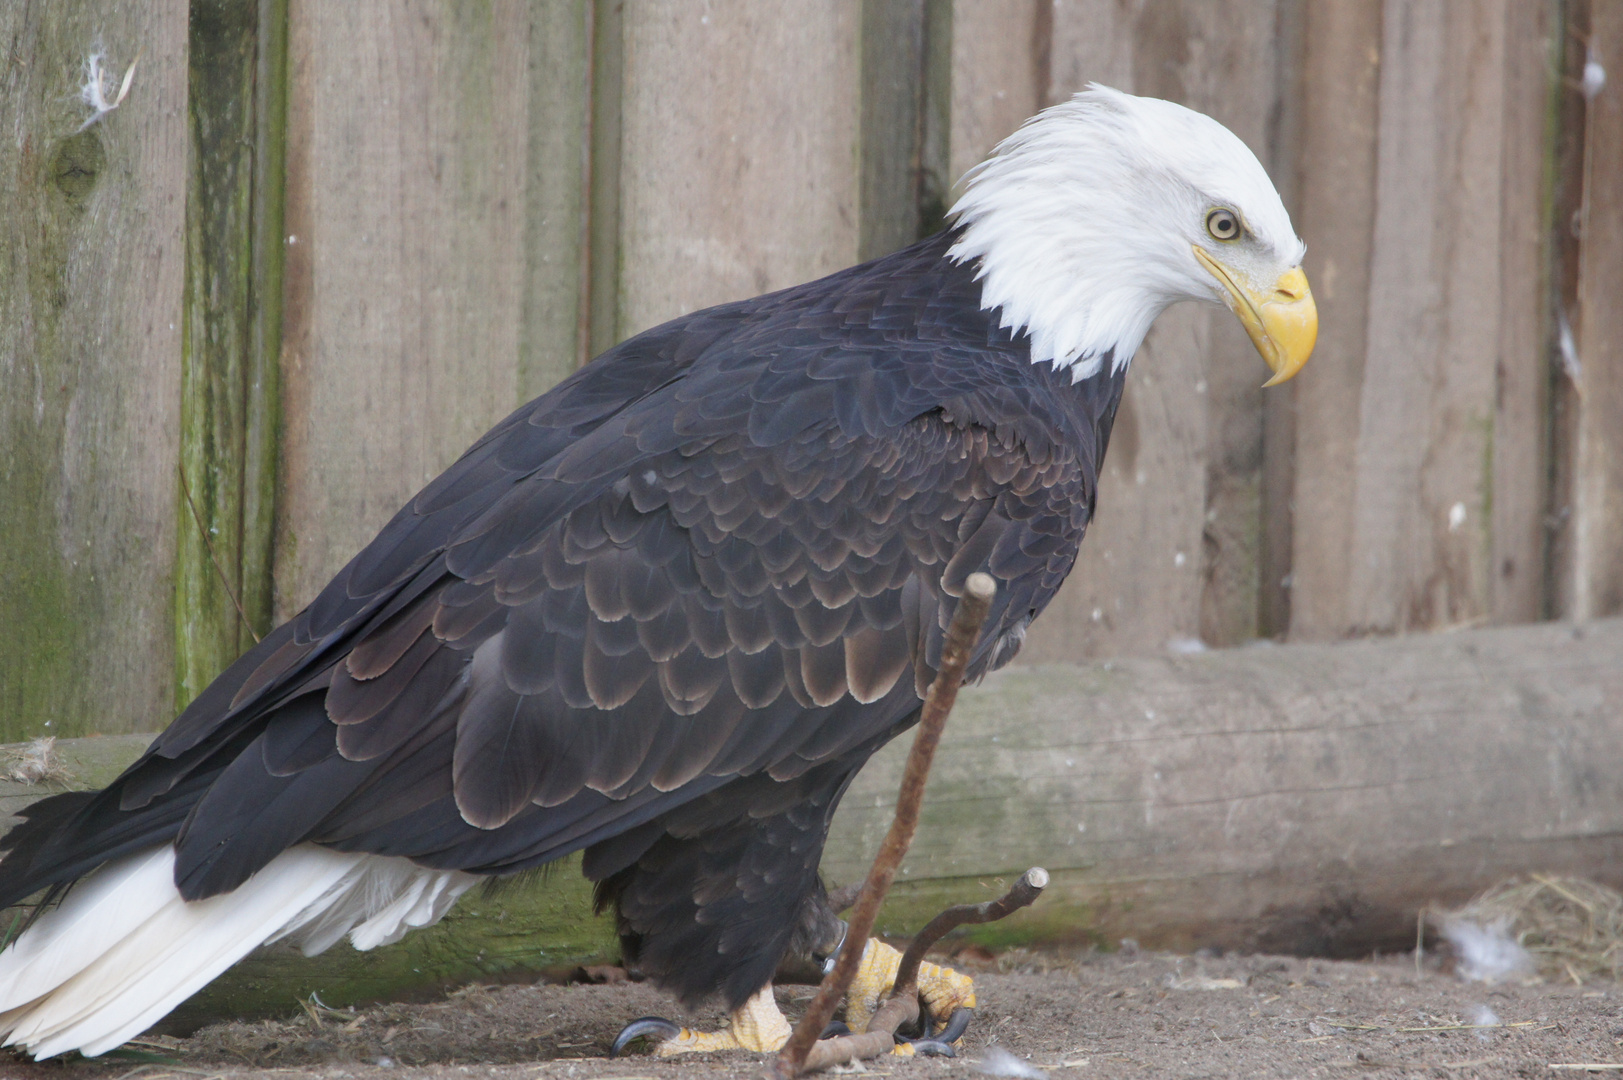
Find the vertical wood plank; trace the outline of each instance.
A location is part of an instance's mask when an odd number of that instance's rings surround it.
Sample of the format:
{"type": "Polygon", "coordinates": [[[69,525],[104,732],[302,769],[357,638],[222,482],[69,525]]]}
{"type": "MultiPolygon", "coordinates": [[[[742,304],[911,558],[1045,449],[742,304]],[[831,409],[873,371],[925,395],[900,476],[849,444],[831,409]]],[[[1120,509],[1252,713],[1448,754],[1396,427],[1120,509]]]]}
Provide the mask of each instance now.
{"type": "MultiPolygon", "coordinates": [[[[1263,396],[1259,549],[1257,561],[1257,634],[1262,637],[1281,639],[1289,630],[1295,505],[1293,496],[1296,473],[1296,399],[1299,383],[1294,381],[1263,396]]],[[[1274,53],[1274,107],[1270,114],[1269,155],[1265,162],[1300,233],[1301,229],[1299,186],[1305,88],[1305,4],[1286,3],[1276,6],[1274,53]]]]}
{"type": "Polygon", "coordinates": [[[583,360],[595,356],[621,339],[620,308],[620,228],[622,193],[621,170],[625,40],[622,0],[592,0],[588,153],[587,290],[585,331],[587,346],[583,360]]]}
{"type": "Polygon", "coordinates": [[[949,170],[953,184],[1026,120],[1048,104],[1050,39],[1052,31],[1052,8],[1049,0],[955,0],[953,12],[949,170]]]}
{"type": "MultiPolygon", "coordinates": [[[[1181,304],[1162,317],[1135,359],[1100,485],[1099,510],[1073,575],[1029,637],[1022,658],[1032,663],[1158,650],[1206,634],[1222,644],[1245,639],[1256,632],[1262,429],[1260,385],[1266,375],[1240,328],[1221,310],[1181,304]]],[[[1273,97],[1275,13],[1273,4],[1117,3],[1104,0],[1065,0],[1054,5],[1049,100],[1061,100],[1093,80],[1135,93],[1169,98],[1214,115],[1265,156],[1273,97]]]]}
{"type": "Polygon", "coordinates": [[[1574,511],[1576,496],[1577,441],[1581,420],[1581,363],[1571,321],[1578,313],[1582,213],[1585,195],[1586,127],[1587,103],[1577,85],[1587,58],[1590,0],[1557,0],[1554,40],[1558,83],[1553,92],[1553,133],[1550,164],[1551,210],[1550,304],[1555,325],[1548,343],[1551,356],[1549,419],[1551,429],[1549,512],[1546,519],[1545,583],[1550,614],[1560,618],[1574,619],[1578,600],[1574,511]]]}
{"type": "Polygon", "coordinates": [[[859,232],[856,259],[865,261],[902,248],[917,238],[921,120],[925,89],[923,78],[926,45],[924,0],[863,0],[857,47],[860,53],[858,182],[859,186],[859,232]]]}
{"type": "Polygon", "coordinates": [[[281,103],[285,93],[285,5],[269,0],[255,5],[199,0],[191,7],[189,113],[191,133],[187,215],[186,284],[180,419],[180,499],[175,570],[176,705],[184,705],[270,626],[270,576],[281,299],[281,103]]]}
{"type": "Polygon", "coordinates": [[[295,88],[289,108],[288,243],[289,311],[285,360],[283,506],[278,529],[277,610],[284,618],[309,600],[415,490],[443,470],[472,440],[515,405],[522,380],[517,361],[525,282],[527,79],[511,76],[528,70],[529,13],[514,5],[484,9],[436,0],[400,4],[329,4],[292,0],[290,46],[295,88]]]}
{"type": "Polygon", "coordinates": [[[525,282],[519,347],[518,398],[527,401],[558,382],[587,358],[588,188],[590,181],[590,121],[593,6],[588,0],[532,0],[529,33],[528,152],[525,213],[525,282]]]}
{"type": "Polygon", "coordinates": [[[274,624],[276,522],[283,418],[281,401],[285,287],[285,206],[288,102],[290,98],[288,38],[290,0],[258,0],[253,207],[250,265],[253,299],[247,366],[248,395],[257,405],[248,410],[244,449],[243,548],[241,602],[250,621],[264,629],[274,624]]]}
{"type": "Polygon", "coordinates": [[[1574,330],[1582,372],[1578,380],[1578,422],[1573,522],[1574,550],[1573,616],[1583,620],[1623,612],[1623,303],[1623,108],[1623,93],[1618,84],[1623,65],[1623,3],[1593,3],[1590,10],[1588,49],[1611,68],[1607,85],[1589,102],[1585,123],[1586,152],[1578,276],[1578,304],[1574,330]]]}
{"type": "Polygon", "coordinates": [[[1550,220],[1547,170],[1553,145],[1551,110],[1559,21],[1551,2],[1525,2],[1506,5],[1501,214],[1501,302],[1492,451],[1490,611],[1493,622],[1510,623],[1538,620],[1545,614],[1546,515],[1549,497],[1549,380],[1550,220]]]}
{"type": "Polygon", "coordinates": [[[859,223],[858,258],[861,262],[898,250],[943,227],[948,188],[952,29],[952,0],[863,0],[858,47],[860,51],[859,223]]]}
{"type": "Polygon", "coordinates": [[[1505,10],[1502,0],[1444,5],[1388,0],[1383,27],[1379,161],[1364,374],[1359,404],[1360,426],[1354,465],[1346,633],[1389,632],[1441,626],[1479,619],[1487,613],[1488,506],[1494,391],[1494,361],[1498,347],[1501,136],[1505,10]]]}
{"type": "Polygon", "coordinates": [[[1293,639],[1324,640],[1337,636],[1346,624],[1348,562],[1351,556],[1353,465],[1358,439],[1357,402],[1364,377],[1372,231],[1374,225],[1382,13],[1380,0],[1308,0],[1303,9],[1303,46],[1296,225],[1308,245],[1305,265],[1320,313],[1320,333],[1312,362],[1290,385],[1295,401],[1295,461],[1288,629],[1293,639]]]}
{"type": "Polygon", "coordinates": [[[617,336],[623,337],[683,313],[816,278],[856,262],[859,232],[858,149],[860,8],[855,5],[765,5],[738,0],[724,0],[703,5],[627,5],[623,10],[617,336]]]}
{"type": "Polygon", "coordinates": [[[168,722],[173,694],[172,566],[175,554],[176,482],[186,175],[187,12],[184,4],[0,5],[0,39],[9,58],[0,74],[0,253],[0,471],[8,507],[0,521],[0,613],[12,644],[0,658],[0,739],[151,729],[168,722]],[[102,48],[112,92],[137,54],[142,59],[123,105],[92,126],[82,127],[90,112],[78,99],[87,57],[102,48]]]}

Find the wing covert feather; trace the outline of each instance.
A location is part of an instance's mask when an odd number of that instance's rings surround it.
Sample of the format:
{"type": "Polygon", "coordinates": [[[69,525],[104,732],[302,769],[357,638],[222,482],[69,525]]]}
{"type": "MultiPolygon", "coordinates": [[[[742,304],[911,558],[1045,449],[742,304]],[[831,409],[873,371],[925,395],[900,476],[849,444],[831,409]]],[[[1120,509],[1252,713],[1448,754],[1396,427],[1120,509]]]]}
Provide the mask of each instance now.
{"type": "Polygon", "coordinates": [[[290,815],[283,827],[348,848],[410,855],[431,865],[500,870],[555,856],[643,822],[744,775],[789,778],[905,726],[933,676],[956,597],[970,571],[987,570],[1002,584],[994,625],[977,653],[972,676],[1006,660],[1070,567],[1092,508],[1101,416],[1107,429],[1120,383],[1097,390],[1028,364],[1021,345],[975,307],[973,275],[965,271],[951,303],[924,288],[847,293],[836,279],[697,315],[631,340],[502,422],[410,503],[292,624],[233,675],[231,703],[173,738],[175,765],[149,786],[178,783],[194,766],[179,760],[190,748],[283,721],[276,710],[308,687],[321,690],[334,737],[278,732],[255,757],[276,792],[303,790],[305,772],[347,778],[348,790],[323,793],[324,816],[290,815]]]}

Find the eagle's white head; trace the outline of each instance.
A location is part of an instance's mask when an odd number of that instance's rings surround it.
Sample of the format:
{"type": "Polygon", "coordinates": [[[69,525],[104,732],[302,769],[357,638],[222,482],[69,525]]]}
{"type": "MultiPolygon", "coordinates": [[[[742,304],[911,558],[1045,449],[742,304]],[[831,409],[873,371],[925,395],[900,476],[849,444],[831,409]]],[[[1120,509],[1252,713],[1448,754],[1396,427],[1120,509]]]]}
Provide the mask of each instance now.
{"type": "Polygon", "coordinates": [[[979,258],[983,309],[1000,309],[1003,326],[1029,333],[1033,359],[1071,368],[1076,380],[1098,373],[1107,354],[1117,370],[1129,362],[1158,314],[1174,302],[1190,298],[1225,303],[1234,310],[1274,373],[1271,385],[1293,376],[1311,353],[1317,330],[1316,311],[1301,264],[1305,249],[1260,161],[1238,137],[1213,119],[1168,101],[1132,96],[1097,84],[1031,119],[966,176],[966,190],[951,212],[962,232],[950,253],[957,262],[979,258]]]}

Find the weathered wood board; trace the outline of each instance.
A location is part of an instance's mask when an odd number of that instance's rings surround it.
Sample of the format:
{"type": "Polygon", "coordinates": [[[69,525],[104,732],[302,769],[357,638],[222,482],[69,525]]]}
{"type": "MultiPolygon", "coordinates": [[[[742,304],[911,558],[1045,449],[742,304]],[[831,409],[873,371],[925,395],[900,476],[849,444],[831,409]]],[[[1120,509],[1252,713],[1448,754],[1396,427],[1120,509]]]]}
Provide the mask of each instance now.
{"type": "Polygon", "coordinates": [[[814,279],[858,261],[859,6],[855,5],[794,5],[777,9],[743,0],[720,0],[702,5],[635,4],[623,8],[621,61],[616,340],[687,312],[814,279]]]}
{"type": "Polygon", "coordinates": [[[1292,210],[1299,233],[1310,239],[1305,263],[1320,315],[1320,333],[1310,368],[1286,387],[1294,403],[1293,469],[1288,504],[1293,508],[1287,594],[1283,604],[1293,639],[1320,640],[1334,636],[1343,625],[1351,531],[1353,468],[1358,437],[1358,415],[1350,403],[1358,400],[1364,372],[1378,140],[1381,4],[1364,0],[1314,0],[1304,5],[1298,136],[1297,205],[1292,210]]]}
{"type": "Polygon", "coordinates": [[[1042,0],[955,0],[953,12],[951,103],[948,159],[951,183],[956,184],[965,172],[989,155],[997,144],[1048,103],[1052,8],[1042,0]]]}
{"type": "Polygon", "coordinates": [[[5,7],[0,22],[15,60],[0,77],[0,115],[20,136],[0,149],[0,438],[9,505],[0,552],[0,609],[20,645],[0,657],[0,736],[157,727],[249,638],[221,576],[257,626],[292,613],[415,491],[493,422],[617,339],[675,314],[815,277],[904,242],[934,214],[942,180],[956,178],[1034,111],[1096,80],[1203,108],[1234,128],[1269,164],[1304,236],[1322,321],[1317,357],[1295,383],[1262,395],[1260,364],[1226,312],[1190,307],[1167,313],[1136,363],[1104,478],[1100,514],[1073,580],[1030,638],[1025,663],[1163,651],[1170,642],[1236,643],[1260,634],[1310,640],[1463,623],[1611,613],[1623,605],[1617,320],[1617,76],[1588,104],[1557,77],[1580,75],[1586,42],[1604,63],[1619,47],[1616,3],[1384,0],[916,0],[852,5],[726,0],[700,5],[541,0],[513,6],[196,0],[188,12],[141,3],[5,7]],[[113,82],[140,51],[129,99],[89,129],[75,93],[98,39],[113,82]],[[1559,304],[1571,322],[1584,385],[1549,371],[1559,304]]]}
{"type": "Polygon", "coordinates": [[[289,19],[290,84],[285,236],[287,296],[283,366],[285,419],[276,569],[277,618],[294,614],[420,488],[519,402],[518,391],[540,381],[517,362],[528,264],[525,242],[536,213],[526,196],[530,25],[528,12],[517,4],[483,7],[428,0],[403,5],[290,2],[289,19]]]}
{"type": "Polygon", "coordinates": [[[1546,616],[1550,455],[1550,394],[1552,177],[1555,137],[1551,104],[1552,76],[1557,56],[1554,37],[1561,32],[1553,3],[1514,3],[1507,5],[1504,56],[1501,226],[1501,302],[1493,432],[1489,578],[1491,620],[1503,624],[1532,621],[1546,616]]]}
{"type": "Polygon", "coordinates": [[[1308,269],[1321,302],[1321,344],[1311,369],[1299,380],[1290,634],[1299,641],[1538,616],[1543,600],[1546,281],[1541,229],[1550,73],[1545,57],[1556,31],[1540,6],[1488,1],[1444,5],[1391,0],[1381,5],[1331,2],[1307,5],[1299,224],[1309,239],[1308,269]]]}
{"type": "Polygon", "coordinates": [[[191,9],[188,102],[191,139],[187,193],[185,313],[183,327],[178,480],[181,492],[174,580],[176,705],[184,706],[238,655],[271,628],[276,465],[278,454],[283,233],[282,207],[286,88],[286,0],[261,0],[257,3],[199,0],[191,9]]]}
{"type": "Polygon", "coordinates": [[[173,568],[178,518],[177,461],[187,169],[187,12],[184,4],[0,4],[0,34],[7,56],[0,75],[0,277],[0,486],[6,501],[0,520],[0,620],[7,626],[9,646],[0,653],[0,738],[138,730],[166,722],[174,699],[173,568]],[[141,58],[122,105],[93,124],[80,95],[91,56],[99,55],[107,94],[115,99],[129,65],[141,58]]]}
{"type": "Polygon", "coordinates": [[[1573,509],[1572,613],[1580,618],[1623,612],[1623,304],[1623,148],[1623,14],[1623,4],[1593,3],[1587,48],[1598,59],[1611,64],[1609,83],[1589,102],[1585,122],[1584,192],[1581,210],[1578,306],[1575,332],[1581,375],[1576,379],[1578,421],[1573,509]]]}
{"type": "MultiPolygon", "coordinates": [[[[1530,870],[1576,874],[1623,886],[1623,792],[1613,764],[1623,758],[1623,619],[1583,625],[1555,624],[1337,645],[1287,646],[1006,670],[963,692],[936,761],[919,833],[879,924],[885,934],[909,934],[946,904],[983,899],[1030,865],[1045,865],[1055,880],[1036,907],[971,934],[990,944],[1068,941],[1190,949],[1204,946],[1342,955],[1405,947],[1423,904],[1457,902],[1505,876],[1530,870]]],[[[589,915],[588,889],[570,862],[549,877],[488,898],[472,893],[441,926],[364,957],[342,945],[314,960],[265,949],[221,978],[182,1018],[280,1010],[313,990],[331,1005],[387,994],[422,994],[456,981],[527,977],[552,966],[614,955],[610,925],[589,915]]],[[[858,777],[836,817],[823,866],[831,883],[858,880],[889,821],[907,739],[885,749],[858,777]]],[[[135,737],[65,743],[70,768],[99,783],[143,744],[135,737]]],[[[0,812],[15,810],[30,793],[0,783],[0,812]]]]}
{"type": "MultiPolygon", "coordinates": [[[[1257,647],[1191,656],[1005,670],[962,697],[936,761],[920,829],[881,927],[905,933],[954,895],[984,897],[983,883],[1043,864],[1056,878],[1043,902],[986,934],[1081,939],[1112,947],[1123,936],[1162,948],[1212,947],[1348,955],[1412,944],[1416,910],[1428,902],[1455,903],[1507,875],[1543,869],[1623,885],[1623,792],[1613,764],[1623,755],[1623,619],[1581,625],[1551,624],[1320,646],[1257,647]]],[[[834,881],[852,880],[887,825],[903,751],[895,744],[875,758],[846,797],[831,835],[823,871],[834,881]]]]}
{"type": "Polygon", "coordinates": [[[1354,462],[1352,529],[1344,632],[1387,632],[1441,626],[1481,618],[1487,614],[1488,497],[1499,303],[1500,179],[1504,76],[1504,3],[1484,1],[1447,5],[1389,2],[1383,20],[1378,163],[1366,354],[1359,402],[1360,430],[1354,462]]]}
{"type": "Polygon", "coordinates": [[[588,348],[586,315],[589,233],[591,57],[593,5],[589,0],[542,0],[529,4],[528,72],[530,83],[526,108],[528,156],[525,181],[525,282],[518,349],[518,401],[527,401],[559,382],[583,362],[588,348]]]}

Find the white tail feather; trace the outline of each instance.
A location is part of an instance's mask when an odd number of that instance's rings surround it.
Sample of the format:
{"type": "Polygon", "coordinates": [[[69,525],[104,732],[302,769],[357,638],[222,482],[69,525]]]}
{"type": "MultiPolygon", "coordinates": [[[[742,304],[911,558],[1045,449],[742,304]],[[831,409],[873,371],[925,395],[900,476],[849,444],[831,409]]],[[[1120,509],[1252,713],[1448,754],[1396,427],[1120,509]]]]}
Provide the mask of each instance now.
{"type": "Polygon", "coordinates": [[[364,950],[400,939],[408,929],[433,924],[477,878],[464,872],[425,870],[403,858],[341,853],[306,844],[286,851],[233,892],[194,902],[183,901],[173,883],[174,850],[167,845],[109,864],[75,886],[61,905],[47,912],[0,957],[0,1031],[7,1045],[23,1045],[38,1059],[77,1049],[89,1057],[102,1053],[140,1033],[261,943],[288,937],[311,956],[349,934],[356,947],[364,950]]]}

